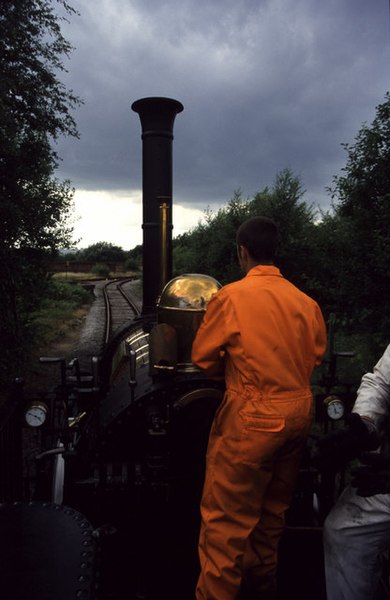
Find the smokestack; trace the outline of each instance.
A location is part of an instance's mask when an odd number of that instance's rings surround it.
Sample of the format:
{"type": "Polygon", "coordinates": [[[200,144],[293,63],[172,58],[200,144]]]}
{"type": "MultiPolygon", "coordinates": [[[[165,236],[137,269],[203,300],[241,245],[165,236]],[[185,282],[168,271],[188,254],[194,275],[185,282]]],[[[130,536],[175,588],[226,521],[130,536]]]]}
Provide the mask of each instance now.
{"type": "Polygon", "coordinates": [[[138,113],[141,121],[143,148],[142,152],[143,220],[143,301],[142,315],[153,312],[156,307],[156,301],[164,286],[172,277],[172,151],[173,127],[176,114],[182,112],[184,108],[180,102],[173,99],[161,97],[151,97],[138,100],[133,103],[131,109],[138,113]]]}

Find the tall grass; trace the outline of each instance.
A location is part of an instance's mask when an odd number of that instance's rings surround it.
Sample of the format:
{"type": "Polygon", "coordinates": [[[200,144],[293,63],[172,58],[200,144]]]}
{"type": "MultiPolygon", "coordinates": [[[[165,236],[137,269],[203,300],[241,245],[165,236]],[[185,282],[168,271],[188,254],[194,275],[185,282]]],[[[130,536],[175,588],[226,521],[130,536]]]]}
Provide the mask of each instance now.
{"type": "Polygon", "coordinates": [[[65,333],[66,327],[69,321],[74,318],[75,311],[82,306],[92,301],[90,293],[79,284],[68,283],[52,280],[48,288],[48,292],[45,298],[43,298],[38,309],[31,313],[29,323],[30,337],[34,341],[34,345],[40,345],[43,343],[49,343],[60,337],[65,333]]]}

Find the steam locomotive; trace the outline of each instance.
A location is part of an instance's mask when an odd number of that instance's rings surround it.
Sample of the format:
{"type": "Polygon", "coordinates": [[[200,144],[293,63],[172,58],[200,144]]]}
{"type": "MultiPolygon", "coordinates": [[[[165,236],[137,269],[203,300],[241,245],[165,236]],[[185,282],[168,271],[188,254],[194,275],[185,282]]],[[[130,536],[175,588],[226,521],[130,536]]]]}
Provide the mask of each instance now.
{"type": "MultiPolygon", "coordinates": [[[[193,598],[198,569],[197,555],[198,513],[208,435],[213,415],[224,394],[223,383],[209,380],[191,363],[191,345],[210,297],[221,287],[210,275],[186,274],[172,279],[172,145],[174,120],[184,105],[174,99],[155,97],[135,101],[132,107],[141,119],[143,147],[143,298],[142,311],[108,343],[100,357],[93,357],[88,371],[80,370],[77,359],[67,366],[62,359],[49,359],[60,367],[60,384],[35,397],[18,380],[0,416],[0,583],[11,599],[68,600],[72,598],[121,599],[193,598]]],[[[323,518],[335,495],[334,481],[325,481],[305,458],[280,551],[280,584],[282,596],[324,597],[320,536],[323,518]],[[295,546],[299,546],[300,563],[295,562],[295,546]]],[[[352,399],[352,390],[348,387],[336,398],[331,394],[336,382],[335,368],[337,357],[330,339],[329,352],[317,387],[315,432],[322,433],[352,399]]]]}

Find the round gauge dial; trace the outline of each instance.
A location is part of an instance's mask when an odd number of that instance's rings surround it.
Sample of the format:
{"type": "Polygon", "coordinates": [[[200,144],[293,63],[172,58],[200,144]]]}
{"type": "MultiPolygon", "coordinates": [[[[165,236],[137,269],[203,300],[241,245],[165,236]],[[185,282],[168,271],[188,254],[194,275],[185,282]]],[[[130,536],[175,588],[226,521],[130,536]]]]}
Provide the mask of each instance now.
{"type": "Polygon", "coordinates": [[[25,409],[25,420],[28,425],[32,427],[39,427],[45,423],[46,419],[48,410],[46,405],[42,402],[33,402],[25,409]]]}
{"type": "Polygon", "coordinates": [[[344,405],[342,400],[335,396],[333,397],[328,397],[326,405],[328,417],[332,419],[332,420],[336,420],[341,419],[344,415],[345,410],[344,409],[344,405]]]}

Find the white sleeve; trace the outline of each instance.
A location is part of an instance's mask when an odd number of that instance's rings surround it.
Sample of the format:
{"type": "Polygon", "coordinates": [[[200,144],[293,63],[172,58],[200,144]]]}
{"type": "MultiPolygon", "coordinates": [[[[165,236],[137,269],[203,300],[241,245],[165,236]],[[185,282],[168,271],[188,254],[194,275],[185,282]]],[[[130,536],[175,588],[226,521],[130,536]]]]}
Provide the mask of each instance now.
{"type": "Polygon", "coordinates": [[[372,420],[380,429],[383,419],[390,414],[390,345],[388,345],[384,353],[374,368],[372,373],[366,373],[362,378],[360,386],[357,392],[357,398],[353,407],[353,411],[372,420]]]}

